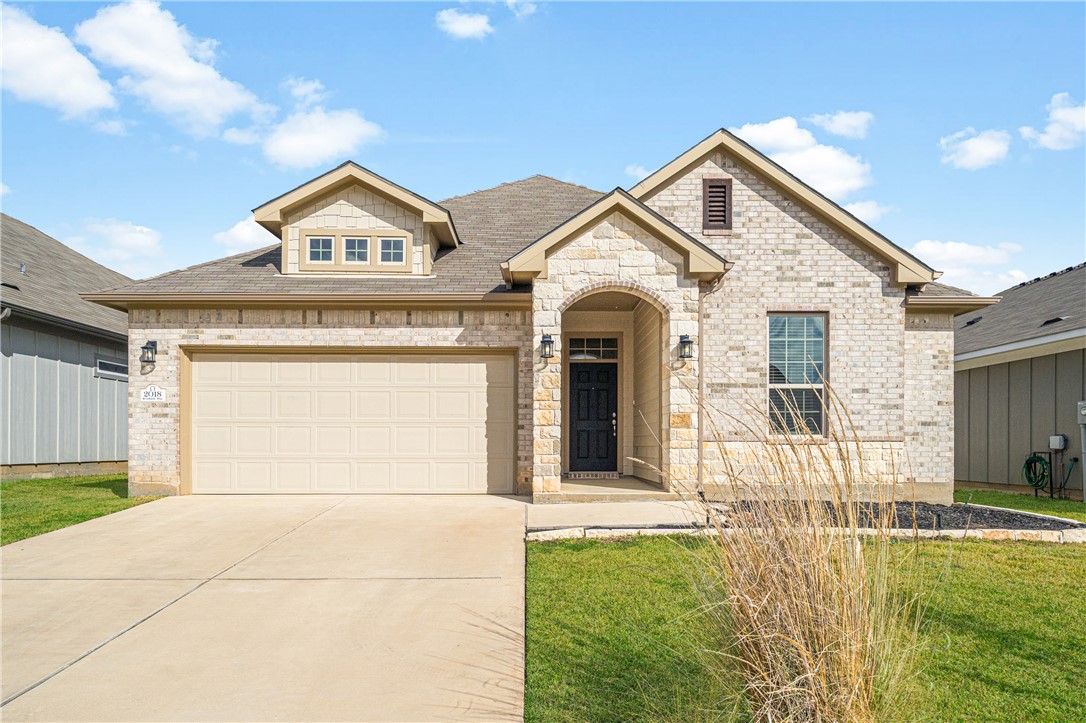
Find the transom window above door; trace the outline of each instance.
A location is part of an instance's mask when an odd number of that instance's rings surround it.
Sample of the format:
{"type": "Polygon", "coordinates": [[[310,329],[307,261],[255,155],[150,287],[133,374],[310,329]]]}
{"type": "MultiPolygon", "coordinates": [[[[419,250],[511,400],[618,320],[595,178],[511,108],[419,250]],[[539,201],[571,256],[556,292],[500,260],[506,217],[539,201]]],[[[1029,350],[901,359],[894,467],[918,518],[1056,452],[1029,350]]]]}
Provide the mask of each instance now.
{"type": "Polygon", "coordinates": [[[587,338],[575,337],[569,339],[568,354],[570,360],[585,360],[618,359],[618,339],[613,337],[587,338]]]}

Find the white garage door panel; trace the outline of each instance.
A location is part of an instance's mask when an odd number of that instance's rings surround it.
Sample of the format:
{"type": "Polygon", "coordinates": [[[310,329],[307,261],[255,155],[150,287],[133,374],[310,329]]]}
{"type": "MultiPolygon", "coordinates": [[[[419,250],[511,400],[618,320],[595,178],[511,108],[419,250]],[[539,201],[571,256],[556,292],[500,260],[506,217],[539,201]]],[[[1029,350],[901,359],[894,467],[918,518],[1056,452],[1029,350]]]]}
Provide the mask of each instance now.
{"type": "Polygon", "coordinates": [[[475,493],[512,493],[515,470],[515,432],[514,364],[512,355],[349,355],[195,354],[193,358],[192,427],[192,486],[195,493],[354,492],[475,493]]]}

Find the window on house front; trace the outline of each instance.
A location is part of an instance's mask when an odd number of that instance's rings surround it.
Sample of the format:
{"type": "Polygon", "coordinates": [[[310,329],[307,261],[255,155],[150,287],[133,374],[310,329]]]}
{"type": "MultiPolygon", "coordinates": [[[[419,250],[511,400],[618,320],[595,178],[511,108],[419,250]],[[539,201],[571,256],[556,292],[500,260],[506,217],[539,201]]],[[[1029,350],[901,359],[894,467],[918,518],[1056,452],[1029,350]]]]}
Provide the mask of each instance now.
{"type": "Polygon", "coordinates": [[[369,263],[369,238],[354,238],[348,237],[344,239],[344,260],[348,263],[369,263]]]}
{"type": "Polygon", "coordinates": [[[769,316],[769,350],[768,411],[771,427],[775,433],[786,434],[804,433],[805,429],[812,434],[822,434],[824,429],[824,395],[826,340],[826,315],[774,314],[769,316]]]}
{"type": "Polygon", "coordinates": [[[618,359],[618,338],[570,338],[568,346],[569,360],[578,360],[618,359]]]}
{"type": "Polygon", "coordinates": [[[401,238],[382,238],[380,241],[380,264],[403,264],[405,259],[405,240],[401,238]]]}
{"type": "Polygon", "coordinates": [[[120,380],[125,382],[128,378],[128,365],[124,362],[102,358],[96,358],[95,375],[96,377],[120,380]]]}
{"type": "Polygon", "coordinates": [[[703,230],[728,230],[732,228],[732,179],[703,179],[703,230]]]}
{"type": "Polygon", "coordinates": [[[308,237],[308,261],[314,263],[333,263],[333,247],[334,239],[331,237],[308,237]]]}

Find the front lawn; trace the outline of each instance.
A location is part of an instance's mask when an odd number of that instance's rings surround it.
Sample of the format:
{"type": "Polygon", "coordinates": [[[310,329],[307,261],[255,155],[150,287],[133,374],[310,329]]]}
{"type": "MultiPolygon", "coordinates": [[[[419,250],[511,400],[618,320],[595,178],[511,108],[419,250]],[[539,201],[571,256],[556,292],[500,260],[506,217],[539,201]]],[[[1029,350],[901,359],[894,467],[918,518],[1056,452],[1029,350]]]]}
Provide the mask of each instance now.
{"type": "Polygon", "coordinates": [[[1059,516],[1086,522],[1086,503],[1068,500],[1049,498],[1045,492],[1037,496],[998,491],[971,489],[960,489],[953,494],[956,502],[971,502],[975,504],[987,505],[1043,514],[1059,516]]]}
{"type": "Polygon", "coordinates": [[[7,480],[0,483],[0,546],[26,538],[79,523],[156,499],[152,497],[127,498],[127,477],[123,475],[94,476],[31,480],[7,480]]]}
{"type": "MultiPolygon", "coordinates": [[[[732,683],[711,677],[696,651],[717,645],[700,623],[686,567],[691,564],[690,546],[706,543],[690,538],[640,538],[617,541],[570,541],[528,544],[526,717],[528,721],[728,720],[736,717],[729,707],[732,683]]],[[[919,572],[929,585],[946,580],[930,604],[919,693],[909,717],[921,720],[1056,721],[1086,719],[1086,691],[1081,678],[1086,659],[1086,546],[969,541],[923,543],[919,572]]]]}

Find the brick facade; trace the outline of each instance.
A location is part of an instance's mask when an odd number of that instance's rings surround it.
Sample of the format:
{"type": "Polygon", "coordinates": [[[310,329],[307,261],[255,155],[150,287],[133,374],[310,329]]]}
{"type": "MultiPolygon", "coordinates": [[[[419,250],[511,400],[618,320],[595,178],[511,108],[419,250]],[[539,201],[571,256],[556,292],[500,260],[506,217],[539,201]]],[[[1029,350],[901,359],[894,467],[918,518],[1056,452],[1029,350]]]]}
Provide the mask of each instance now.
{"type": "MultiPolygon", "coordinates": [[[[893,284],[886,263],[724,155],[717,152],[644,200],[645,204],[734,264],[716,286],[704,286],[686,275],[682,254],[618,212],[610,215],[547,254],[547,271],[533,283],[531,311],[140,309],[131,311],[130,362],[138,370],[139,347],[147,338],[159,341],[159,363],[148,374],[133,376],[130,388],[130,483],[135,493],[177,492],[179,483],[179,348],[217,347],[474,348],[517,348],[518,358],[517,490],[544,494],[560,491],[563,471],[562,316],[579,301],[598,291],[622,291],[650,303],[662,317],[660,435],[662,478],[674,489],[719,482],[725,464],[756,452],[766,407],[768,314],[775,312],[820,312],[827,316],[827,377],[875,471],[902,472],[908,497],[946,502],[951,498],[953,451],[953,334],[949,315],[905,313],[905,290],[893,284]],[[702,191],[704,178],[732,179],[733,225],[731,230],[702,230],[702,191]],[[139,391],[151,382],[168,390],[165,403],[140,403],[139,391]],[[694,360],[677,359],[678,338],[685,333],[695,342],[694,360]],[[555,358],[546,361],[538,355],[544,333],[558,341],[555,358]]],[[[350,189],[300,213],[292,225],[367,227],[382,223],[413,231],[419,253],[429,247],[417,218],[382,206],[366,191],[350,189]]],[[[288,267],[297,261],[296,233],[288,246],[288,267]]]]}
{"type": "Polygon", "coordinates": [[[679,362],[676,351],[680,334],[689,334],[697,344],[697,282],[684,277],[682,255],[617,212],[548,255],[546,278],[537,278],[533,286],[533,345],[536,351],[533,409],[535,455],[532,486],[536,493],[557,492],[560,488],[562,468],[562,404],[564,389],[560,360],[562,349],[556,349],[556,357],[548,362],[537,357],[543,334],[560,339],[562,313],[583,297],[595,291],[609,290],[627,292],[652,303],[663,316],[666,330],[664,348],[671,360],[665,363],[662,408],[668,411],[660,433],[664,478],[672,487],[688,488],[697,483],[697,403],[693,392],[697,386],[697,359],[679,362]]]}
{"type": "Polygon", "coordinates": [[[180,374],[181,348],[198,351],[200,347],[225,348],[265,347],[272,350],[311,347],[460,349],[516,348],[517,356],[518,399],[517,404],[517,489],[529,493],[532,463],[531,420],[531,319],[528,311],[347,310],[179,309],[138,309],[130,311],[129,360],[131,372],[129,388],[129,483],[132,494],[178,494],[180,483],[180,374]],[[142,369],[139,362],[140,346],[148,339],[158,340],[158,359],[153,368],[142,369]],[[166,402],[140,402],[140,391],[151,383],[166,390],[166,402]]]}
{"type": "MultiPolygon", "coordinates": [[[[765,427],[754,415],[763,413],[766,403],[768,330],[767,315],[772,312],[821,312],[827,314],[827,380],[849,414],[867,460],[878,470],[903,472],[926,486],[915,493],[929,499],[948,500],[953,484],[947,454],[952,452],[952,406],[944,406],[952,396],[952,334],[906,332],[905,290],[893,285],[885,263],[721,153],[715,154],[644,201],[652,208],[735,264],[715,290],[703,292],[701,320],[704,403],[711,420],[703,431],[703,479],[710,485],[719,474],[723,457],[743,454],[753,437],[742,430],[745,423],[765,427]],[[733,186],[733,228],[728,231],[702,231],[702,179],[731,178],[733,186]]],[[[946,326],[949,315],[931,315],[946,326]]]]}

